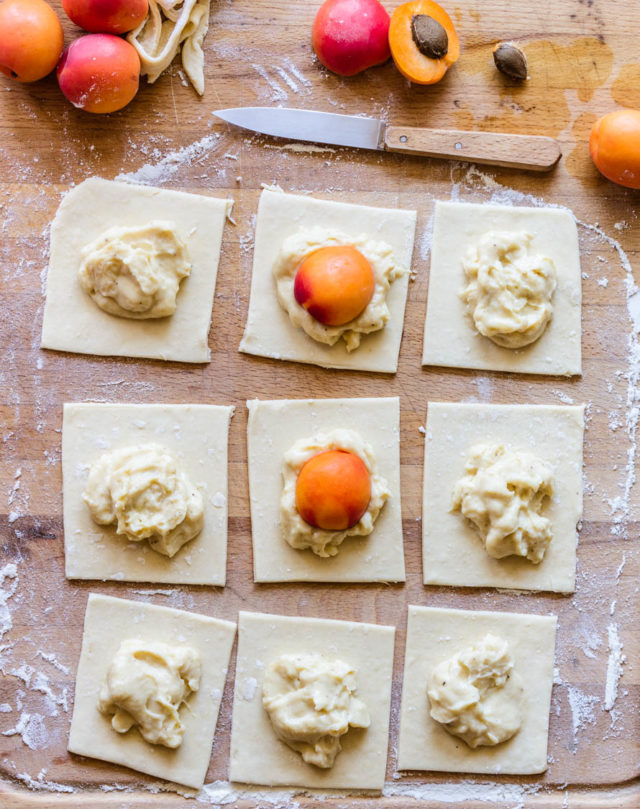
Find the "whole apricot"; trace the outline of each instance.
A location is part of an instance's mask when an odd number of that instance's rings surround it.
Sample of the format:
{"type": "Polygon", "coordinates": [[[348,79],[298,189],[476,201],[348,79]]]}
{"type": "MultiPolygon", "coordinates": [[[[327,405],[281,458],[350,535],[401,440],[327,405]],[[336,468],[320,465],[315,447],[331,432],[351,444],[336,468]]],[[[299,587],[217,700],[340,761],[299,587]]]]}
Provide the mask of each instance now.
{"type": "Polygon", "coordinates": [[[148,0],[62,0],[64,11],[75,24],[87,31],[117,34],[124,34],[139,26],[144,20],[148,13],[148,0]]]}
{"type": "Polygon", "coordinates": [[[361,458],[353,452],[342,450],[326,450],[314,456],[301,467],[296,484],[296,507],[303,520],[315,527],[327,530],[340,531],[353,527],[362,517],[368,507],[371,495],[371,484],[369,472],[361,458]]]}
{"type": "Polygon", "coordinates": [[[608,179],[620,185],[635,189],[640,188],[640,110],[622,109],[610,113],[600,118],[593,126],[590,137],[589,146],[592,159],[599,171],[608,179]]]}
{"type": "Polygon", "coordinates": [[[57,69],[58,82],[63,93],[74,106],[93,113],[109,113],[120,109],[127,105],[135,96],[139,86],[140,61],[137,51],[130,43],[119,37],[109,34],[88,34],[77,39],[65,50],[57,69]]]}
{"type": "Polygon", "coordinates": [[[312,29],[312,44],[317,57],[322,64],[333,72],[343,76],[352,76],[370,67],[383,63],[390,58],[388,35],[390,18],[383,6],[376,0],[326,0],[317,12],[312,29]]]}
{"type": "Polygon", "coordinates": [[[299,305],[306,309],[316,320],[327,326],[340,326],[349,322],[361,314],[372,298],[375,287],[375,277],[370,263],[360,251],[349,245],[333,245],[316,249],[305,257],[297,268],[294,283],[294,296],[299,305]]]}
{"type": "Polygon", "coordinates": [[[0,71],[5,75],[21,82],[33,82],[45,77],[55,68],[63,49],[63,31],[59,20],[51,6],[43,0],[5,0],[0,5],[0,71]]]}

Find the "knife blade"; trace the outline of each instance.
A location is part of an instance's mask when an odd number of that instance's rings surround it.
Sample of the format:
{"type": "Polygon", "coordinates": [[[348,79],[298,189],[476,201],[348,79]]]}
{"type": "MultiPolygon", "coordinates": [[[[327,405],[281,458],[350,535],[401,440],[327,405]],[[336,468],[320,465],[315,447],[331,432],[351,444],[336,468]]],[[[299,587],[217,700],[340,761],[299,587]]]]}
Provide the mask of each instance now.
{"type": "Polygon", "coordinates": [[[562,156],[558,142],[551,137],[501,133],[391,126],[378,119],[367,117],[291,108],[269,107],[240,107],[214,111],[214,115],[232,124],[261,134],[294,140],[374,150],[380,150],[539,171],[550,171],[562,156]]]}

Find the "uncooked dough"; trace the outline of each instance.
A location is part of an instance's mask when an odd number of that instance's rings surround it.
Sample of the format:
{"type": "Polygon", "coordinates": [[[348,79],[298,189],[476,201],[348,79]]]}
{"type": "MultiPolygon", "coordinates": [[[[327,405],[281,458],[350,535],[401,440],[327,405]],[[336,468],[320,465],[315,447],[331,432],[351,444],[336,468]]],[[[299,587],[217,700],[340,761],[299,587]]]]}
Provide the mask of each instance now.
{"type": "Polygon", "coordinates": [[[391,494],[386,481],[378,472],[375,454],[372,447],[364,441],[357,432],[342,428],[299,440],[285,453],[282,466],[283,486],[280,504],[280,512],[283,537],[290,546],[297,549],[310,548],[315,555],[324,558],[333,557],[338,553],[345,537],[368,536],[374,531],[377,518],[391,494]],[[358,522],[350,528],[340,531],[326,530],[312,526],[302,518],[296,507],[296,487],[298,474],[306,462],[321,452],[337,449],[352,452],[362,460],[370,475],[371,495],[366,511],[358,522]]]}
{"type": "Polygon", "coordinates": [[[577,228],[574,217],[569,211],[553,208],[532,208],[460,203],[436,202],[422,365],[443,366],[527,373],[571,376],[581,374],[581,276],[577,228]],[[465,285],[464,263],[468,253],[486,240],[488,234],[531,234],[528,250],[533,255],[548,259],[555,268],[557,284],[553,297],[553,316],[537,340],[521,348],[505,348],[475,331],[460,293],[465,285]]]}
{"type": "Polygon", "coordinates": [[[289,194],[265,189],[261,195],[256,226],[249,314],[239,351],[255,355],[302,362],[333,368],[343,368],[385,372],[396,372],[401,340],[409,277],[406,272],[392,284],[387,297],[390,318],[384,328],[365,337],[356,351],[348,352],[342,339],[331,346],[313,340],[293,323],[278,301],[272,271],[285,239],[299,232],[317,227],[331,233],[342,233],[352,241],[364,236],[390,245],[396,268],[408,271],[411,265],[416,219],[416,211],[368,207],[289,194]]]}
{"type": "MultiPolygon", "coordinates": [[[[68,578],[220,585],[224,585],[226,574],[227,506],[227,449],[229,422],[233,412],[233,407],[209,405],[150,405],[64,404],[62,448],[63,500],[66,574],[68,578]],[[118,535],[115,525],[97,525],[82,498],[90,469],[103,456],[150,444],[160,446],[174,458],[201,498],[204,510],[202,531],[170,557],[154,551],[147,542],[133,541],[125,534],[118,535]]],[[[166,549],[173,550],[173,539],[180,541],[180,526],[166,549]]],[[[200,520],[195,519],[181,525],[193,530],[200,520]]],[[[154,485],[150,491],[151,499],[155,490],[154,485]]]]}
{"type": "Polygon", "coordinates": [[[366,705],[356,697],[357,677],[353,668],[343,660],[329,658],[317,653],[283,655],[272,662],[264,673],[262,702],[278,738],[302,756],[303,761],[324,769],[332,767],[341,748],[340,738],[348,732],[350,727],[369,728],[370,718],[366,705]]]}
{"type": "Polygon", "coordinates": [[[157,444],[143,444],[111,451],[104,454],[91,466],[83,496],[94,521],[101,525],[116,524],[116,533],[134,541],[148,540],[153,550],[172,558],[181,547],[199,534],[203,527],[204,509],[202,494],[189,480],[177,459],[165,448],[157,444]]]}
{"type": "Polygon", "coordinates": [[[553,493],[551,466],[530,453],[507,450],[502,444],[488,446],[479,444],[471,449],[465,467],[465,474],[454,486],[452,507],[473,523],[489,556],[499,559],[511,555],[521,556],[536,564],[541,561],[552,538],[552,522],[541,514],[541,510],[553,493]]]}
{"type": "Polygon", "coordinates": [[[144,319],[166,317],[175,313],[177,295],[180,282],[190,274],[191,268],[184,242],[177,234],[172,223],[155,221],[146,226],[133,228],[121,227],[110,228],[97,239],[85,246],[82,252],[83,259],[78,274],[79,282],[84,290],[101,309],[113,315],[135,319],[144,319]]]}
{"type": "Polygon", "coordinates": [[[424,583],[472,587],[493,587],[573,593],[575,585],[577,526],[582,514],[582,454],[584,419],[583,406],[547,405],[506,405],[429,402],[426,422],[423,497],[423,557],[424,583]],[[508,447],[511,452],[533,455],[552,470],[554,495],[544,504],[543,517],[550,521],[553,537],[540,564],[533,564],[525,557],[511,555],[503,558],[492,558],[486,551],[473,524],[451,509],[452,495],[457,484],[464,476],[470,448],[479,445],[508,447]]]}
{"type": "Polygon", "coordinates": [[[486,233],[476,245],[469,247],[463,261],[467,284],[461,293],[476,329],[498,345],[509,348],[520,348],[538,340],[553,315],[552,299],[556,286],[556,271],[553,262],[548,258],[539,254],[533,254],[530,249],[532,238],[531,233],[521,232],[486,233]]]}
{"type": "Polygon", "coordinates": [[[178,51],[182,45],[182,65],[193,86],[201,96],[204,91],[204,57],[202,46],[209,24],[210,0],[149,0],[149,13],[143,22],[126,36],[140,56],[142,75],[146,75],[149,83],[154,83],[172,62],[178,51]]]}
{"type": "Polygon", "coordinates": [[[256,784],[303,786],[311,788],[381,789],[384,784],[387,754],[395,627],[335,620],[240,612],[238,646],[231,736],[230,781],[256,784]],[[319,654],[331,659],[345,661],[351,670],[357,672],[357,698],[365,705],[370,716],[368,729],[351,728],[341,739],[342,749],[331,768],[324,769],[306,764],[299,753],[275,738],[272,724],[262,702],[263,683],[272,664],[284,656],[304,656],[319,654]]]}
{"type": "MultiPolygon", "coordinates": [[[[142,601],[132,601],[91,593],[88,599],[80,658],[77,672],[74,705],[68,747],[70,752],[123,765],[159,778],[177,782],[196,789],[202,786],[209,764],[214,734],[236,628],[234,623],[207,616],[155,605],[142,601]],[[163,644],[173,648],[188,647],[197,651],[201,665],[199,688],[189,696],[187,703],[180,712],[180,719],[184,726],[183,742],[176,750],[145,741],[136,727],[123,734],[114,732],[110,716],[101,713],[97,707],[109,667],[123,641],[134,638],[144,645],[163,644]]],[[[119,771],[114,769],[114,781],[119,777],[119,771]]]]}
{"type": "Polygon", "coordinates": [[[316,341],[332,346],[342,339],[348,352],[354,351],[360,346],[362,336],[384,329],[390,315],[386,300],[391,284],[408,272],[408,268],[397,267],[391,246],[363,235],[356,238],[351,238],[342,233],[317,227],[302,229],[285,239],[273,268],[277,294],[280,304],[288,313],[292,323],[316,341]],[[365,308],[356,318],[341,326],[325,326],[295,300],[294,286],[297,269],[306,256],[321,247],[350,245],[356,248],[368,261],[372,268],[375,281],[373,296],[365,308]]]}
{"type": "Polygon", "coordinates": [[[450,733],[461,738],[472,748],[497,745],[512,737],[521,728],[524,689],[522,678],[514,668],[508,642],[492,633],[435,666],[429,675],[427,691],[431,717],[442,725],[450,733]]]}
{"type": "Polygon", "coordinates": [[[547,767],[547,743],[550,705],[553,680],[555,640],[557,620],[555,616],[409,606],[398,747],[398,769],[495,774],[531,774],[543,772],[547,767]],[[495,746],[472,748],[445,730],[443,726],[431,717],[426,684],[431,673],[439,666],[489,634],[507,641],[514,671],[520,672],[524,691],[521,703],[521,725],[519,731],[509,739],[495,746]]]}
{"type": "Polygon", "coordinates": [[[145,642],[133,637],[122,641],[108,669],[97,706],[100,712],[111,717],[112,728],[119,733],[126,733],[135,726],[145,741],[174,749],[180,746],[183,739],[184,725],[180,716],[180,709],[191,693],[197,691],[200,685],[201,665],[199,652],[192,647],[181,645],[168,645],[162,642],[145,642]]]}
{"type": "Polygon", "coordinates": [[[400,489],[399,428],[399,400],[395,398],[352,399],[315,399],[262,401],[249,400],[248,443],[250,496],[254,570],[254,579],[259,582],[296,581],[405,581],[400,489]],[[375,522],[374,530],[367,536],[354,536],[342,544],[338,555],[322,559],[310,550],[297,550],[284,541],[280,506],[283,482],[282,469],[284,455],[299,441],[308,441],[309,437],[330,433],[336,429],[353,431],[371,448],[376,464],[376,473],[386,481],[390,495],[375,522]]]}
{"type": "Polygon", "coordinates": [[[196,363],[209,362],[208,337],[224,223],[233,201],[92,177],[70,190],[60,204],[51,228],[50,257],[41,346],[45,348],[88,354],[141,357],[196,363]],[[145,228],[153,221],[170,221],[186,248],[192,268],[190,275],[180,285],[174,314],[170,317],[141,320],[114,316],[101,310],[80,286],[77,276],[84,248],[112,228],[145,228]]]}

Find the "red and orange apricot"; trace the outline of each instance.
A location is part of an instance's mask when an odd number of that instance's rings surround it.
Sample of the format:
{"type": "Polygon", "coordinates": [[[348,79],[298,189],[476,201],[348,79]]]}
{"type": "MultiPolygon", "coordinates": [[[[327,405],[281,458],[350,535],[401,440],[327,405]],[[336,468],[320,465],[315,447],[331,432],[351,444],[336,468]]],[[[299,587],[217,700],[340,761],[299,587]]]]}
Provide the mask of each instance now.
{"type": "Polygon", "coordinates": [[[63,32],[59,19],[50,5],[42,0],[5,0],[0,5],[0,72],[21,82],[33,82],[45,77],[55,68],[63,48],[63,32]]]}
{"type": "Polygon", "coordinates": [[[296,507],[303,520],[313,526],[321,529],[339,531],[353,527],[360,520],[367,509],[371,496],[371,480],[367,467],[359,456],[352,452],[341,450],[326,450],[314,456],[301,467],[296,484],[296,507]]]}
{"type": "Polygon", "coordinates": [[[67,99],[77,107],[92,113],[109,113],[121,109],[131,101],[138,90],[140,70],[140,60],[137,52],[131,44],[122,38],[109,34],[90,34],[76,39],[65,51],[58,65],[57,74],[60,87],[67,99]]]}
{"type": "Polygon", "coordinates": [[[333,245],[319,248],[307,255],[297,268],[294,283],[294,296],[299,305],[308,311],[311,316],[326,326],[342,326],[356,318],[366,307],[374,294],[375,286],[375,276],[370,263],[362,253],[351,245],[333,245]]]}
{"type": "Polygon", "coordinates": [[[124,34],[139,26],[147,16],[148,10],[148,0],[62,0],[64,11],[75,24],[87,31],[116,34],[124,34]]]}
{"type": "Polygon", "coordinates": [[[322,64],[334,73],[343,76],[352,76],[370,67],[383,63],[389,59],[390,53],[388,38],[389,22],[389,14],[377,0],[326,0],[317,12],[312,29],[312,44],[317,57],[322,64]]]}

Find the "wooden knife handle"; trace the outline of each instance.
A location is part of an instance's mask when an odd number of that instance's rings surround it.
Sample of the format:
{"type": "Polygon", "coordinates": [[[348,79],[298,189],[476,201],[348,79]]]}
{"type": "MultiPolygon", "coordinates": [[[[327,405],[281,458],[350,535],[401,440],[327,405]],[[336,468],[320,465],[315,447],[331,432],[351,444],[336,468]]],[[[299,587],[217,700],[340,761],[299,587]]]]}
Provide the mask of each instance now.
{"type": "Polygon", "coordinates": [[[560,144],[554,139],[549,137],[485,132],[387,126],[384,136],[385,150],[447,159],[451,159],[542,172],[551,170],[561,157],[560,144]]]}

